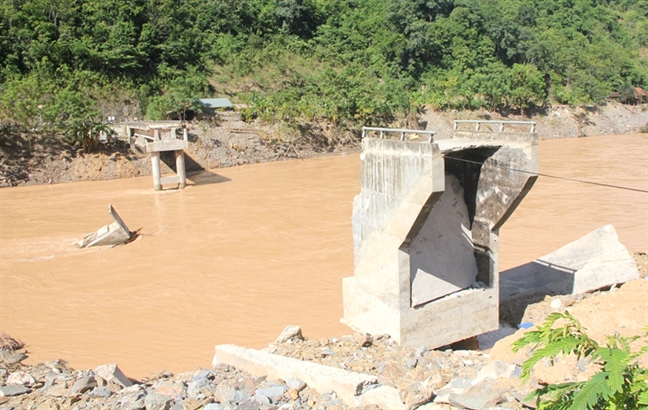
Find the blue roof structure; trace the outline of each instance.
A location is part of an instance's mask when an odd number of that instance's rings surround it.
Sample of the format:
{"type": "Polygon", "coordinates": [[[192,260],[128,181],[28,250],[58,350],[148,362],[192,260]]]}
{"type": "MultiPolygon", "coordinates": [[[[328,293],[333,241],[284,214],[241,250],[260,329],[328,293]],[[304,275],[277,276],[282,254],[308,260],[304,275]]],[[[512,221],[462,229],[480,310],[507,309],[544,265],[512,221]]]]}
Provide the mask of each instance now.
{"type": "Polygon", "coordinates": [[[206,108],[233,108],[232,102],[227,98],[206,98],[204,99],[199,99],[199,102],[206,108]]]}

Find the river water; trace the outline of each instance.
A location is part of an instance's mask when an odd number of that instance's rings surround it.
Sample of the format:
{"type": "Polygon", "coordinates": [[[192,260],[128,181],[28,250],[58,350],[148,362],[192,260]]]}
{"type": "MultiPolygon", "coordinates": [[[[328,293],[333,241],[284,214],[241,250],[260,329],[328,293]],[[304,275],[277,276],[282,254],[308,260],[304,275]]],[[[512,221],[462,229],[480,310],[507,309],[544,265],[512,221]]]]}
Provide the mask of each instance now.
{"type": "MultiPolygon", "coordinates": [[[[153,192],[151,177],[43,186],[0,189],[0,331],[24,340],[32,353],[30,362],[64,358],[75,368],[93,368],[100,364],[117,362],[130,377],[143,377],[162,370],[177,372],[209,366],[215,344],[234,343],[250,347],[263,347],[273,340],[287,324],[299,324],[308,338],[338,336],[351,331],[338,322],[342,314],[341,278],[353,275],[353,252],[350,222],[353,196],[359,192],[359,154],[251,165],[205,172],[190,177],[193,184],[183,191],[153,192]],[[106,210],[111,203],[131,230],[141,229],[139,238],[131,244],[110,249],[77,249],[72,245],[86,234],[112,221],[106,210]]],[[[531,192],[501,231],[500,265],[503,270],[528,262],[609,222],[615,226],[623,243],[632,251],[648,251],[648,194],[540,177],[531,192]]],[[[541,141],[541,173],[648,190],[648,134],[541,141]]]]}

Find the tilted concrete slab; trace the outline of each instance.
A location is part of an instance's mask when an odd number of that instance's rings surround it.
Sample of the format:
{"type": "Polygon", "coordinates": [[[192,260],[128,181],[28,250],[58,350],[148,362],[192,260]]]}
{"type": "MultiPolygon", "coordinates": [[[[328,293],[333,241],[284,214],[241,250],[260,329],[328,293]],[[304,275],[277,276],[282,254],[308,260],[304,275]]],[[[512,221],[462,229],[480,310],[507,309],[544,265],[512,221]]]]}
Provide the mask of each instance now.
{"type": "Polygon", "coordinates": [[[81,248],[97,246],[113,246],[123,244],[131,240],[133,233],[129,231],[126,225],[113,207],[109,204],[109,212],[115,222],[104,226],[96,231],[85,236],[82,240],[77,243],[77,247],[81,248]]]}
{"type": "Polygon", "coordinates": [[[636,264],[627,249],[619,240],[617,233],[612,225],[605,225],[577,240],[568,244],[553,252],[539,258],[535,261],[503,272],[501,276],[500,293],[500,301],[507,301],[528,295],[539,294],[555,295],[560,294],[578,294],[625,282],[639,278],[639,274],[636,264]]]}
{"type": "Polygon", "coordinates": [[[431,143],[364,138],[361,159],[361,193],[354,199],[353,218],[353,233],[355,252],[355,276],[343,279],[344,315],[342,322],[357,331],[375,334],[388,334],[402,345],[437,347],[474,336],[498,328],[499,288],[498,253],[499,230],[530,189],[537,177],[538,165],[537,134],[512,132],[456,131],[452,138],[431,143]]]}
{"type": "MultiPolygon", "coordinates": [[[[374,388],[379,386],[377,378],[371,375],[348,371],[318,364],[233,345],[216,345],[215,354],[212,364],[216,366],[220,364],[230,365],[256,376],[266,376],[270,379],[279,379],[286,380],[290,378],[297,378],[302,380],[311,388],[321,393],[332,389],[340,399],[350,406],[357,406],[360,402],[360,395],[374,388]]],[[[377,400],[385,400],[379,394],[377,400]]]]}

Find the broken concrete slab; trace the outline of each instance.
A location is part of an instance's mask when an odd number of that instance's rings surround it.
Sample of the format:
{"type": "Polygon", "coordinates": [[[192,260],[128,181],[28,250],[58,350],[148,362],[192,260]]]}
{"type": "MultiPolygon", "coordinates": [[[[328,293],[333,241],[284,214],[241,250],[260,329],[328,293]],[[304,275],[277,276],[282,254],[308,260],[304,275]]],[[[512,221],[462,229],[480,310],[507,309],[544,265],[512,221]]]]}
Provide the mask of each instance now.
{"type": "Polygon", "coordinates": [[[569,294],[578,294],[625,282],[639,278],[639,272],[631,255],[623,244],[619,240],[617,233],[612,225],[606,225],[567,245],[534,261],[501,273],[500,292],[500,302],[516,299],[523,296],[541,293],[546,295],[569,294]]]}
{"type": "Polygon", "coordinates": [[[225,364],[233,366],[256,376],[266,376],[270,379],[279,379],[286,380],[292,378],[297,378],[302,380],[311,388],[321,393],[331,390],[350,407],[358,405],[360,395],[379,385],[376,376],[349,371],[291,358],[233,345],[217,345],[215,349],[215,355],[212,363],[215,367],[220,364],[225,364]]]}
{"type": "Polygon", "coordinates": [[[95,232],[87,235],[80,241],[77,243],[77,247],[81,248],[97,246],[113,246],[123,244],[131,240],[134,233],[128,230],[126,225],[111,204],[109,206],[109,212],[115,222],[104,226],[95,232]]]}

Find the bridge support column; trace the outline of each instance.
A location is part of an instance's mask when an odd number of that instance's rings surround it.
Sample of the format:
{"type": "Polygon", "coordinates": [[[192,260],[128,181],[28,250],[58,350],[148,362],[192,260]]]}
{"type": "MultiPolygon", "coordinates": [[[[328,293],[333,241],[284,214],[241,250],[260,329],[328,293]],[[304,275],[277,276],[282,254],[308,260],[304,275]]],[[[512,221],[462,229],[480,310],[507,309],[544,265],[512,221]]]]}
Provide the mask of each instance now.
{"type": "Polygon", "coordinates": [[[186,186],[186,172],[185,165],[184,150],[176,150],[175,153],[176,166],[176,170],[179,180],[179,189],[184,189],[186,186]]]}
{"type": "Polygon", "coordinates": [[[160,157],[160,152],[156,151],[151,152],[152,173],[154,186],[154,191],[158,191],[162,190],[161,176],[160,157]]]}

